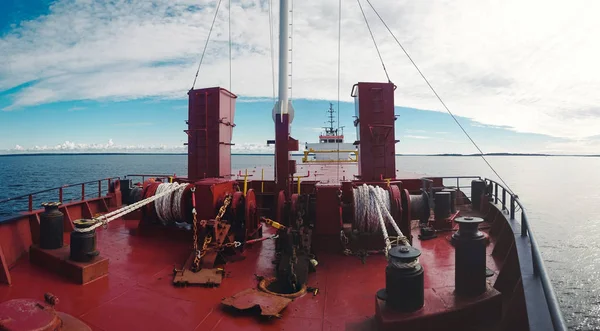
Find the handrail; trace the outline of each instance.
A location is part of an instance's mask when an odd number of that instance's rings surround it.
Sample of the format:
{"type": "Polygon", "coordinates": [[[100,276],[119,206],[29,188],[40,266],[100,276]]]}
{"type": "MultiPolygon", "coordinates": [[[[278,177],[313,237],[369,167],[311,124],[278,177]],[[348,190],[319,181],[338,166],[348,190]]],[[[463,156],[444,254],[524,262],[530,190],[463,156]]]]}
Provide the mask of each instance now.
{"type": "Polygon", "coordinates": [[[28,210],[29,212],[33,211],[33,196],[39,194],[48,192],[58,190],[59,197],[58,199],[61,203],[63,199],[63,189],[71,187],[81,186],[81,196],[82,200],[86,197],[92,194],[86,194],[85,189],[86,184],[98,183],[98,196],[101,197],[102,187],[102,182],[107,181],[108,183],[108,188],[110,188],[110,184],[113,179],[120,179],[120,177],[111,177],[109,178],[105,178],[89,181],[64,185],[52,188],[42,190],[4,199],[0,200],[0,204],[21,199],[25,198],[29,198],[29,203],[28,210]]]}
{"type": "Polygon", "coordinates": [[[128,174],[124,176],[124,180],[133,177],[141,177],[142,181],[143,182],[144,182],[146,178],[172,179],[185,180],[189,179],[186,177],[179,177],[175,174],[128,174]]]}
{"type": "Polygon", "coordinates": [[[166,178],[170,177],[179,178],[176,174],[128,174],[124,176],[124,178],[133,177],[151,177],[166,178]]]}
{"type": "Polygon", "coordinates": [[[567,330],[553,287],[550,281],[539,249],[535,238],[529,224],[525,209],[518,196],[505,188],[503,185],[491,179],[485,178],[486,186],[492,183],[494,188],[492,194],[497,204],[499,197],[499,189],[502,188],[502,206],[504,211],[506,208],[506,193],[510,198],[509,211],[511,220],[515,220],[515,210],[518,205],[521,210],[521,236],[525,237],[528,236],[531,245],[533,269],[534,275],[539,276],[549,310],[553,325],[555,330],[567,330]]]}

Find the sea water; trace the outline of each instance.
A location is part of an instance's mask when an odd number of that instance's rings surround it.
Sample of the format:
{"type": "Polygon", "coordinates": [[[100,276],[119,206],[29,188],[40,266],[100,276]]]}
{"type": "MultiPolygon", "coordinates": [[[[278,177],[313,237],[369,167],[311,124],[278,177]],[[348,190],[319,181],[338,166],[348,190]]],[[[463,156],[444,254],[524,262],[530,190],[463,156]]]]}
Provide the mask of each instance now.
{"type": "MultiPolygon", "coordinates": [[[[486,158],[525,205],[531,226],[535,234],[567,323],[574,330],[600,330],[600,206],[600,174],[594,170],[600,168],[600,158],[591,157],[511,156],[490,156],[486,158]]],[[[147,173],[187,175],[187,155],[45,155],[40,156],[18,156],[0,157],[0,200],[27,193],[66,184],[89,181],[108,177],[147,173]]],[[[437,176],[475,175],[499,180],[494,173],[480,157],[452,156],[398,156],[396,164],[399,170],[437,176]]],[[[250,169],[273,166],[273,156],[232,155],[233,169],[250,169]]],[[[0,205],[0,219],[28,207],[27,198],[0,205]]],[[[57,200],[57,191],[36,195],[34,206],[38,207],[42,201],[57,200]]],[[[81,197],[81,186],[64,189],[64,200],[75,199],[81,197]]],[[[98,183],[86,185],[86,196],[98,195],[98,183]]],[[[101,188],[104,193],[107,188],[104,183],[101,188]]]]}

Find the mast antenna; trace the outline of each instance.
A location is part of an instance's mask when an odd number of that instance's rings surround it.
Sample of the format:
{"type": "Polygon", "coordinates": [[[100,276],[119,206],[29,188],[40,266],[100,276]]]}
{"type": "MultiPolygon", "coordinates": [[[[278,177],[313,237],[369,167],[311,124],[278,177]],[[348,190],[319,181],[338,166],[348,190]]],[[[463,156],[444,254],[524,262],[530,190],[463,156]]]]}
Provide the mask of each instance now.
{"type": "Polygon", "coordinates": [[[335,110],[333,109],[333,105],[330,101],[330,106],[328,110],[327,109],[328,116],[328,120],[326,123],[330,124],[328,125],[330,126],[325,128],[326,132],[326,135],[337,135],[338,131],[338,130],[334,128],[334,123],[336,122],[334,118],[335,110]]]}

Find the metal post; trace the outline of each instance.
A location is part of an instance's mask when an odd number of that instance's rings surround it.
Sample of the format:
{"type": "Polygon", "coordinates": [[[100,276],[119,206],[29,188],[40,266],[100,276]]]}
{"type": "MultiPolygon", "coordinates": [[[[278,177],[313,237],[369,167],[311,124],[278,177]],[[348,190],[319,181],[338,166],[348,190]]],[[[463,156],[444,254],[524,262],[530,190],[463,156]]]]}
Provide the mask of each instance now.
{"type": "Polygon", "coordinates": [[[247,193],[248,182],[247,177],[248,179],[248,172],[246,168],[244,178],[243,195],[245,197],[247,193]]]}
{"type": "Polygon", "coordinates": [[[85,183],[82,183],[81,186],[81,200],[85,200],[85,183]]]}
{"type": "Polygon", "coordinates": [[[493,203],[497,204],[498,203],[498,199],[499,191],[498,184],[496,183],[494,183],[494,196],[495,200],[494,200],[495,202],[493,203]]]}
{"type": "Polygon", "coordinates": [[[515,200],[514,195],[511,194],[510,197],[510,218],[511,220],[515,218],[515,200]]]}
{"type": "Polygon", "coordinates": [[[63,200],[63,187],[60,187],[59,190],[59,200],[62,204],[63,200]]]}
{"type": "Polygon", "coordinates": [[[503,186],[502,191],[502,206],[503,212],[506,208],[506,190],[503,186]]]}
{"type": "Polygon", "coordinates": [[[30,194],[28,197],[28,210],[31,212],[33,209],[33,196],[30,194]]]}
{"type": "Polygon", "coordinates": [[[532,252],[532,263],[534,275],[539,276],[540,271],[539,270],[539,261],[540,260],[536,259],[536,255],[540,253],[537,252],[537,247],[533,247],[533,244],[531,248],[532,252]]]}
{"type": "Polygon", "coordinates": [[[98,183],[98,197],[99,197],[103,196],[101,194],[101,180],[99,180],[98,183]]]}
{"type": "Polygon", "coordinates": [[[523,209],[521,212],[521,236],[527,236],[528,225],[527,222],[527,218],[525,213],[523,209]]]}

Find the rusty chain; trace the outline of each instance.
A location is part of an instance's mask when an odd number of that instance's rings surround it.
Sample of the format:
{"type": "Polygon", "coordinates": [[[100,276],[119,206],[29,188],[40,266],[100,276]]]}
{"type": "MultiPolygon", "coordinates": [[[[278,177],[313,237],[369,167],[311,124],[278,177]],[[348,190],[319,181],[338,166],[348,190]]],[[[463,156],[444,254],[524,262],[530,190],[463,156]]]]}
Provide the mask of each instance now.
{"type": "Polygon", "coordinates": [[[197,251],[198,242],[197,227],[197,221],[196,214],[194,211],[193,216],[193,250],[196,251],[197,251]]]}
{"type": "Polygon", "coordinates": [[[212,236],[208,235],[204,238],[203,246],[200,252],[200,258],[204,256],[208,250],[208,245],[212,240],[212,236]]]}
{"type": "Polygon", "coordinates": [[[224,214],[231,201],[232,197],[233,196],[228,194],[226,196],[222,206],[221,206],[217,215],[215,219],[217,222],[220,221],[224,214]]]}
{"type": "MultiPolygon", "coordinates": [[[[195,199],[193,199],[192,213],[193,215],[193,250],[196,254],[196,255],[192,264],[192,270],[197,270],[200,261],[197,253],[198,251],[198,240],[197,217],[197,213],[195,203],[195,199]]],[[[192,187],[191,191],[193,196],[195,191],[195,187],[192,187]]]]}
{"type": "MultiPolygon", "coordinates": [[[[200,251],[198,249],[197,220],[196,211],[194,207],[192,211],[193,213],[193,249],[196,254],[195,255],[194,260],[192,264],[192,271],[196,271],[199,270],[200,259],[205,256],[210,249],[208,248],[208,244],[212,241],[212,237],[208,234],[204,239],[203,245],[200,251]]],[[[219,222],[223,216],[227,208],[231,202],[232,196],[228,194],[225,198],[223,204],[220,208],[218,213],[215,219],[216,222],[219,222]]],[[[238,242],[234,242],[223,245],[225,247],[238,247],[242,244],[238,242]]]]}

